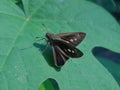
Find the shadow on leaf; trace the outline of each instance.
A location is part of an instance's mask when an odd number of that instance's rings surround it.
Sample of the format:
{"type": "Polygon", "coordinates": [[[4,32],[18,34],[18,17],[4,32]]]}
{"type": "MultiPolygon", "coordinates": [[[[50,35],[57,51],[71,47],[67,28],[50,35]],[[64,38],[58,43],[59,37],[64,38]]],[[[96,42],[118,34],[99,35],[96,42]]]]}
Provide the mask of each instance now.
{"type": "Polygon", "coordinates": [[[53,52],[52,54],[52,49],[49,45],[48,47],[45,45],[44,45],[37,43],[33,43],[33,47],[34,46],[39,49],[40,52],[42,52],[42,56],[43,55],[45,59],[48,64],[49,65],[55,69],[56,71],[60,71],[61,68],[57,68],[54,63],[53,52]],[[47,47],[47,48],[46,49],[46,47],[47,47]]]}

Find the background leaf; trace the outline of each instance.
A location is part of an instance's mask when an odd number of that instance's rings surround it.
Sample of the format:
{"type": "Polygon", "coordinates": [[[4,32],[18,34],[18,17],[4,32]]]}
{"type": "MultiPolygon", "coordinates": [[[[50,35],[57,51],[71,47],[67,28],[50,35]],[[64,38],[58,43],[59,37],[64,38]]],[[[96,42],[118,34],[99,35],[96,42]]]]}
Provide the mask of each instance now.
{"type": "Polygon", "coordinates": [[[115,52],[120,52],[120,45],[119,41],[120,37],[119,35],[120,31],[119,32],[120,27],[113,17],[103,9],[91,3],[86,1],[74,0],[34,0],[23,0],[22,2],[24,10],[16,5],[11,1],[7,0],[1,0],[0,3],[0,32],[0,90],[17,90],[33,90],[37,90],[43,82],[49,78],[56,80],[60,89],[61,90],[120,90],[119,86],[113,77],[103,65],[99,63],[92,53],[92,49],[97,46],[99,46],[110,49],[115,52]],[[78,32],[76,31],[82,32],[86,32],[87,36],[83,41],[78,47],[84,54],[83,58],[73,59],[72,58],[60,69],[58,69],[53,66],[53,58],[50,46],[47,51],[43,54],[41,53],[47,43],[44,41],[40,41],[35,44],[36,40],[35,39],[36,36],[45,37],[46,32],[50,32],[55,34],[65,32],[78,32]]]}
{"type": "Polygon", "coordinates": [[[120,24],[120,0],[88,0],[91,1],[101,6],[111,13],[116,19],[120,24]]]}

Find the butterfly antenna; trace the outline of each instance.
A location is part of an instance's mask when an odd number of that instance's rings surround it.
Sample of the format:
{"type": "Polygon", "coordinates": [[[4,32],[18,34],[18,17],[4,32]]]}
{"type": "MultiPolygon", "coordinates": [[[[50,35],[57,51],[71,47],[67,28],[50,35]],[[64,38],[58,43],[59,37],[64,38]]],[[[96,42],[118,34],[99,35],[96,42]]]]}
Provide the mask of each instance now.
{"type": "Polygon", "coordinates": [[[28,49],[33,47],[34,46],[30,46],[25,48],[19,49],[22,50],[28,49]]]}
{"type": "Polygon", "coordinates": [[[40,37],[35,37],[31,34],[32,37],[36,39],[34,40],[37,41],[46,40],[47,42],[46,38],[40,37]]]}

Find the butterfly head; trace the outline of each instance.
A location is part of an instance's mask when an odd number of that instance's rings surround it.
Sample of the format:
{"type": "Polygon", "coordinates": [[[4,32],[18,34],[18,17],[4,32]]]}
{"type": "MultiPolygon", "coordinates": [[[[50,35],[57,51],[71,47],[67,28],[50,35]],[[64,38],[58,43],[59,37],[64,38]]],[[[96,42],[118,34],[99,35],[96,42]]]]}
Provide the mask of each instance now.
{"type": "Polygon", "coordinates": [[[49,33],[46,33],[46,38],[48,39],[52,38],[53,34],[49,33]]]}
{"type": "Polygon", "coordinates": [[[51,44],[54,38],[54,34],[48,33],[46,33],[46,37],[51,44]]]}

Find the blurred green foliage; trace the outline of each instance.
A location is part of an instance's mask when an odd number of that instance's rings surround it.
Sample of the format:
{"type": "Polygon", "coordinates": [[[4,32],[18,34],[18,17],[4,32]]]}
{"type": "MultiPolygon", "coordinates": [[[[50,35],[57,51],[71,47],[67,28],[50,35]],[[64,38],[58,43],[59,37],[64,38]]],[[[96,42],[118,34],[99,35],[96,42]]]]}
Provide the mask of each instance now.
{"type": "Polygon", "coordinates": [[[101,6],[111,13],[116,19],[119,23],[120,21],[120,0],[87,0],[93,2],[101,6]]]}

